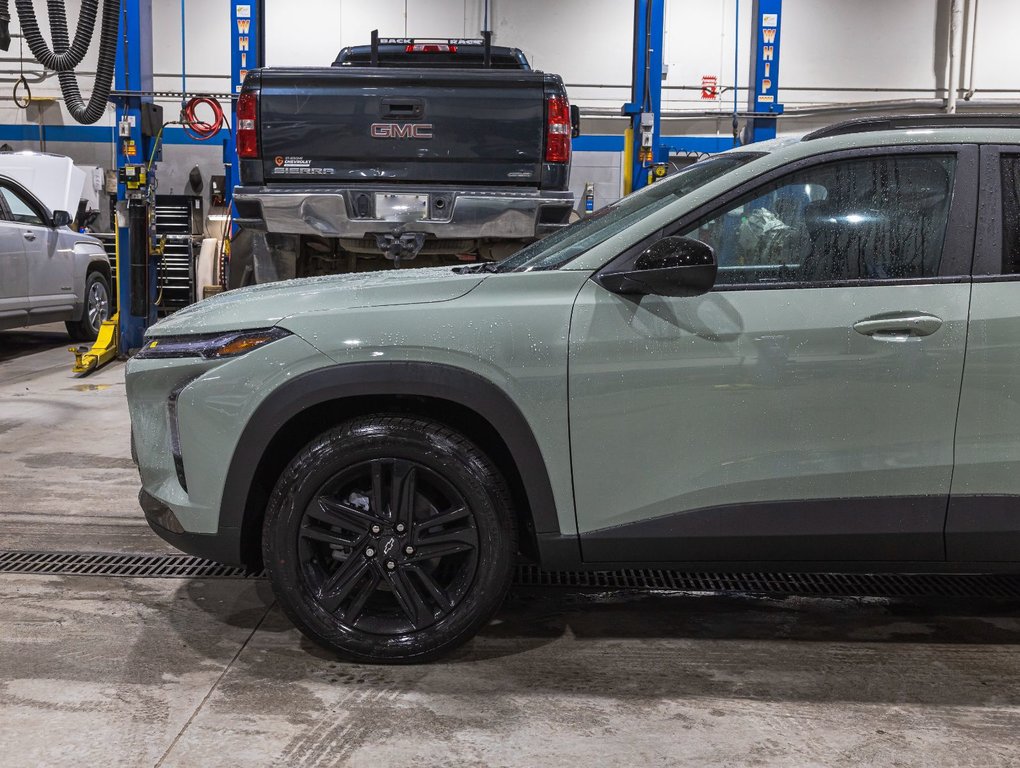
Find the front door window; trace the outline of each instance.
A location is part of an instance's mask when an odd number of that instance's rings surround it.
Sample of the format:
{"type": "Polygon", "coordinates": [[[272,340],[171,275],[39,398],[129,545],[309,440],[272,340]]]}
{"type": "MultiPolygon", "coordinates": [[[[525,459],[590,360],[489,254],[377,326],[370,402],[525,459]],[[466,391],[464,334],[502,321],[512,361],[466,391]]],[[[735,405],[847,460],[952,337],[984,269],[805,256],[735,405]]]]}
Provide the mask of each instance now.
{"type": "Polygon", "coordinates": [[[720,267],[717,286],[775,282],[811,284],[851,281],[933,277],[938,274],[953,188],[955,157],[951,155],[889,155],[839,161],[816,166],[782,178],[696,225],[687,235],[713,246],[720,267]]]}

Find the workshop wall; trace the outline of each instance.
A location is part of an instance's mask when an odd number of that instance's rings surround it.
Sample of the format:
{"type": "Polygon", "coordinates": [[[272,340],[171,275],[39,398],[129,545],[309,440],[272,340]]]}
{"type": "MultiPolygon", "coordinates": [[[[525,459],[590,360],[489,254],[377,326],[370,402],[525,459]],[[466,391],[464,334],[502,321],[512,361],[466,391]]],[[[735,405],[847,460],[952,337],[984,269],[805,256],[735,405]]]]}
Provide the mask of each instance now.
{"type": "MultiPolygon", "coordinates": [[[[784,4],[780,80],[783,102],[790,107],[834,101],[867,101],[892,97],[889,93],[841,90],[877,88],[917,89],[895,94],[896,98],[933,97],[934,89],[946,87],[949,0],[861,0],[852,4],[831,0],[786,0],[784,4]],[[801,87],[817,87],[816,91],[790,91],[801,87]]],[[[572,100],[587,108],[617,109],[628,97],[632,49],[632,4],[625,0],[490,0],[490,16],[496,42],[521,47],[537,68],[560,73],[571,88],[572,100]]],[[[483,0],[267,0],[267,60],[270,65],[328,65],[341,46],[366,43],[374,27],[384,35],[476,36],[482,24],[483,0]]],[[[668,0],[665,33],[666,89],[664,105],[667,110],[732,109],[732,95],[728,90],[715,99],[701,99],[702,77],[713,77],[727,89],[734,80],[734,42],[738,41],[737,84],[747,86],[751,2],[742,2],[738,28],[734,0],[668,0]]],[[[976,98],[1019,99],[1014,73],[1020,69],[1020,48],[1011,40],[1020,24],[1020,4],[1012,0],[981,0],[976,25],[966,20],[962,78],[965,88],[973,80],[976,98]],[[983,92],[993,88],[1014,90],[1013,94],[983,92]]],[[[188,90],[219,92],[229,91],[229,2],[186,0],[188,90]]],[[[181,89],[181,17],[179,0],[153,2],[153,56],[157,90],[181,89]]],[[[20,68],[18,39],[0,59],[0,125],[22,125],[37,122],[36,110],[18,110],[2,91],[13,86],[20,68]]],[[[24,68],[36,97],[60,97],[55,77],[28,60],[24,68]]],[[[72,125],[60,105],[43,108],[46,125],[72,125]]],[[[95,58],[94,50],[83,62],[82,87],[89,93],[95,58]]],[[[78,0],[67,0],[69,18],[76,19],[78,0]]],[[[45,4],[36,4],[46,29],[45,4]]],[[[112,125],[112,108],[101,125],[112,125]]],[[[163,102],[172,115],[174,102],[163,102]]],[[[15,18],[11,32],[21,32],[15,18]]]]}
{"type": "MultiPolygon", "coordinates": [[[[845,117],[842,107],[820,116],[795,116],[796,110],[821,104],[924,99],[931,103],[947,85],[949,0],[857,0],[784,0],[781,36],[780,96],[790,115],[780,122],[781,132],[799,132],[845,117]]],[[[584,133],[619,135],[625,124],[618,116],[620,105],[628,100],[632,50],[633,3],[629,0],[490,0],[489,11],[495,43],[521,47],[536,67],[561,74],[570,87],[571,99],[585,110],[584,133]]],[[[751,3],[732,0],[667,0],[665,25],[664,134],[729,135],[734,76],[739,87],[747,86],[751,3]],[[701,98],[702,78],[714,77],[721,88],[714,98],[701,98]]],[[[477,36],[483,25],[484,0],[267,0],[267,62],[271,65],[328,65],[342,46],[367,43],[373,28],[385,36],[477,36]]],[[[61,150],[83,163],[112,165],[113,108],[95,127],[80,128],[65,114],[55,78],[33,61],[20,62],[18,38],[0,59],[0,140],[20,149],[61,150]],[[9,95],[22,67],[38,102],[27,110],[17,109],[9,95]]],[[[1003,108],[1020,102],[1015,72],[1020,71],[1020,48],[1012,39],[1020,25],[1020,4],[1012,0],[981,0],[965,20],[961,85],[974,89],[973,102],[1003,108]]],[[[185,0],[187,90],[220,93],[229,91],[230,3],[217,0],[185,0]]],[[[181,90],[181,8],[179,0],[154,0],[153,5],[153,54],[156,90],[181,90]]],[[[210,172],[222,169],[222,143],[215,140],[206,144],[168,144],[160,178],[164,190],[178,187],[194,164],[210,172]]],[[[619,159],[578,151],[576,165],[594,170],[619,159]]],[[[80,80],[83,92],[91,93],[95,50],[83,62],[80,80]]],[[[173,119],[180,106],[175,99],[160,99],[166,119],[173,119]]],[[[49,29],[44,2],[35,3],[44,29],[49,29]]],[[[78,15],[78,0],[67,1],[72,26],[78,15]]],[[[607,175],[598,188],[608,190],[614,182],[607,175]]],[[[738,109],[746,107],[744,92],[739,92],[738,109]]],[[[15,17],[11,32],[21,33],[15,17]]]]}

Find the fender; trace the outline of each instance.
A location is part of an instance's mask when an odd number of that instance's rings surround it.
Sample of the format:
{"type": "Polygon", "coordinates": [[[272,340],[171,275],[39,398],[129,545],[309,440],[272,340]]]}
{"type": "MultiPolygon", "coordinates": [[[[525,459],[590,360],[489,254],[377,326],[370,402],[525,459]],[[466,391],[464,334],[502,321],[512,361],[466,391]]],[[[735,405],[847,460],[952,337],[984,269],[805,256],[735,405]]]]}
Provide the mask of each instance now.
{"type": "MultiPolygon", "coordinates": [[[[242,432],[227,473],[220,510],[219,529],[241,530],[246,512],[247,500],[257,466],[275,435],[293,418],[312,406],[350,397],[398,395],[426,397],[455,403],[473,411],[486,420],[501,436],[518,468],[531,510],[536,534],[559,538],[560,530],[548,472],[531,428],[508,395],[484,377],[456,367],[432,363],[380,361],[342,364],[307,372],[274,391],[259,405],[242,432]]],[[[576,549],[576,536],[570,536],[576,549]]]]}

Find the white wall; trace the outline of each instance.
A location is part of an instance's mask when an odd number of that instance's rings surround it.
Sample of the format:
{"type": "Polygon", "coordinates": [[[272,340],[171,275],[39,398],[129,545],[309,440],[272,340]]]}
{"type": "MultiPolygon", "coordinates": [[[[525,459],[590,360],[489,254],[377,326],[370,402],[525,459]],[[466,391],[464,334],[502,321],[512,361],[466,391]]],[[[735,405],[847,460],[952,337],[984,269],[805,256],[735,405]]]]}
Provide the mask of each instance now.
{"type": "MultiPolygon", "coordinates": [[[[935,96],[946,80],[946,36],[949,0],[786,0],[783,13],[780,97],[789,108],[818,103],[935,96]],[[837,90],[841,88],[917,88],[901,94],[837,90]],[[784,90],[795,86],[831,89],[814,91],[784,90]]],[[[490,0],[490,19],[496,43],[521,47],[536,67],[561,74],[570,85],[572,100],[585,108],[616,109],[628,99],[632,50],[633,3],[629,0],[490,0]],[[581,84],[600,84],[610,87],[586,88],[581,84]]],[[[368,43],[371,30],[377,27],[382,35],[475,36],[482,25],[482,0],[267,0],[268,65],[328,65],[342,46],[368,43]]],[[[703,75],[715,75],[723,86],[733,85],[734,47],[738,46],[737,85],[747,86],[751,0],[740,1],[739,33],[735,34],[735,0],[667,0],[665,109],[697,111],[732,108],[732,94],[725,94],[715,102],[702,100],[698,91],[677,88],[699,86],[703,75]]],[[[1019,89],[1020,49],[1015,40],[1020,24],[1020,3],[1015,0],[979,0],[974,62],[964,61],[963,86],[972,74],[979,98],[1020,99],[1020,94],[982,94],[980,89],[1019,89]]],[[[229,88],[229,32],[230,0],[186,0],[188,90],[226,93],[229,88]]],[[[181,0],[153,0],[153,55],[157,89],[181,89],[181,0]]],[[[0,124],[19,124],[29,119],[8,100],[0,100],[0,124]]],[[[0,69],[15,70],[19,67],[18,40],[0,59],[0,69]]],[[[60,96],[53,76],[32,87],[36,96],[60,96]]],[[[0,73],[0,93],[12,86],[17,75],[0,73]]],[[[73,28],[80,0],[66,0],[73,28]]],[[[31,78],[40,75],[40,66],[29,60],[25,65],[31,78]]],[[[82,65],[86,71],[95,67],[94,50],[82,65]]],[[[91,77],[80,77],[84,92],[91,92],[91,77]]],[[[45,3],[35,3],[46,29],[45,3]]],[[[172,115],[178,106],[170,99],[163,106],[172,115]]],[[[11,31],[20,32],[16,18],[11,31]]],[[[64,112],[62,122],[72,123],[64,112]]]]}
{"type": "MultiPolygon", "coordinates": [[[[945,86],[949,0],[784,0],[779,97],[789,110],[824,103],[936,97],[945,86]],[[910,92],[844,91],[839,89],[914,88],[910,92]]],[[[571,99],[589,113],[584,122],[585,133],[621,133],[623,120],[589,116],[595,108],[614,113],[628,99],[632,51],[633,4],[631,0],[490,0],[490,21],[496,43],[520,47],[537,68],[561,74],[570,87],[571,99]]],[[[328,65],[342,46],[368,43],[372,28],[387,36],[476,36],[482,26],[483,0],[267,0],[268,65],[328,65]]],[[[724,87],[734,83],[734,49],[737,53],[736,83],[747,86],[750,48],[751,0],[740,0],[739,32],[735,29],[737,0],[666,0],[664,109],[673,112],[731,111],[732,92],[714,101],[701,100],[698,89],[703,75],[715,75],[724,87]]],[[[965,33],[975,33],[976,55],[964,61],[961,86],[973,82],[979,101],[1020,102],[1020,93],[981,92],[988,89],[1020,89],[1019,1],[1015,0],[979,0],[976,27],[968,17],[965,33]]],[[[188,90],[223,93],[229,90],[230,0],[186,0],[188,90]]],[[[181,0],[152,0],[155,88],[181,90],[181,0]]],[[[33,123],[34,114],[17,109],[8,97],[19,67],[19,44],[16,38],[10,51],[0,56],[0,74],[0,125],[33,123]]],[[[215,148],[180,147],[167,152],[176,168],[167,174],[174,182],[197,161],[203,168],[218,165],[215,148]]],[[[729,134],[729,118],[670,121],[668,133],[729,134]]],[[[111,147],[63,144],[81,162],[110,164],[111,147]]],[[[841,117],[834,113],[814,120],[786,118],[779,124],[782,131],[800,131],[841,117]]],[[[58,101],[44,113],[47,125],[74,125],[58,101]]],[[[60,98],[56,78],[51,75],[33,86],[35,96],[60,98]]],[[[26,73],[33,81],[43,74],[26,49],[26,73]]],[[[66,0],[71,28],[75,25],[80,0],[66,0]]],[[[579,158],[579,166],[604,175],[612,163],[597,172],[594,159],[579,158]]],[[[167,119],[174,117],[180,105],[174,100],[162,100],[167,119]]],[[[92,91],[92,78],[87,73],[78,78],[86,95],[92,91]]],[[[45,2],[35,2],[44,29],[48,29],[45,2]]],[[[85,71],[95,68],[95,49],[81,66],[85,71]]],[[[35,141],[14,142],[17,148],[35,148],[35,141]]],[[[112,106],[100,125],[113,125],[112,106]]],[[[747,96],[742,91],[737,105],[743,110],[747,96]]],[[[15,13],[11,32],[20,33],[15,13]]],[[[612,186],[606,175],[602,187],[612,186]]]]}

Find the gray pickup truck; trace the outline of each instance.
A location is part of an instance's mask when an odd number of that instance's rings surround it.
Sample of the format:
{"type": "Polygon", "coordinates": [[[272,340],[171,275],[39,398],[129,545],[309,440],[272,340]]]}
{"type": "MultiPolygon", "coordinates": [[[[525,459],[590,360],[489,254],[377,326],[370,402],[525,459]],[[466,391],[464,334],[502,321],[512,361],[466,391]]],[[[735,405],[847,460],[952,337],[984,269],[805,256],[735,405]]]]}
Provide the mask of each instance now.
{"type": "Polygon", "coordinates": [[[330,68],[264,68],[249,72],[239,98],[237,136],[241,183],[235,190],[236,222],[251,241],[251,259],[241,275],[233,264],[231,285],[372,269],[413,260],[416,267],[498,259],[567,224],[575,204],[568,183],[571,137],[577,134],[579,121],[559,76],[532,70],[520,49],[491,46],[487,40],[414,40],[373,38],[373,45],[344,48],[330,68]]]}

